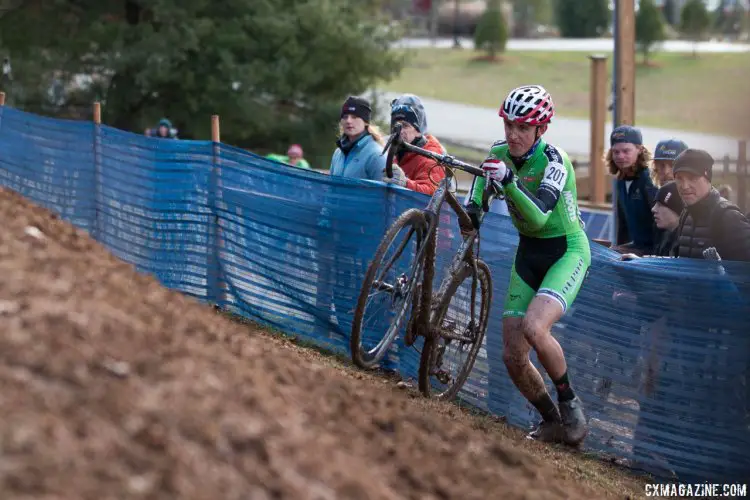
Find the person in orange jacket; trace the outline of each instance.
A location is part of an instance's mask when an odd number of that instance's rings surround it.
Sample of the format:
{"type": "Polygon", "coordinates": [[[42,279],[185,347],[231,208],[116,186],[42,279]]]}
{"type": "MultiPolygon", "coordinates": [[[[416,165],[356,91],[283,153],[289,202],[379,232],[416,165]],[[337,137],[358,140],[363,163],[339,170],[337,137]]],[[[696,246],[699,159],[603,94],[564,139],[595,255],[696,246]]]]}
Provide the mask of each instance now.
{"type": "MultiPolygon", "coordinates": [[[[391,128],[398,124],[402,126],[401,137],[403,141],[440,154],[445,154],[445,149],[440,143],[437,138],[427,133],[427,119],[425,109],[419,97],[412,94],[405,94],[391,102],[391,128]]],[[[445,170],[433,160],[401,149],[397,154],[393,167],[393,178],[387,178],[384,171],[383,180],[388,183],[399,185],[408,189],[431,195],[436,191],[438,184],[445,176],[445,170]]]]}

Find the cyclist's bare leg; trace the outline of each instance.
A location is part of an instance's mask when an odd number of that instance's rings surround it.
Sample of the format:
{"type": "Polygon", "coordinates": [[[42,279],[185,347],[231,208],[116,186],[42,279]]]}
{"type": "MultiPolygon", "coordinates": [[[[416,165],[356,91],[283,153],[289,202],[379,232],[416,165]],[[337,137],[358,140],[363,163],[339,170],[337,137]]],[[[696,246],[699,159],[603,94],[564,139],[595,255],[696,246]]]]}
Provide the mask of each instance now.
{"type": "Polygon", "coordinates": [[[529,356],[531,347],[525,337],[523,327],[523,318],[517,317],[505,317],[503,321],[503,352],[504,362],[511,378],[516,386],[523,395],[539,412],[544,420],[541,425],[528,436],[532,438],[547,442],[562,442],[564,437],[559,410],[547,391],[542,377],[538,370],[531,362],[529,356]]]}
{"type": "Polygon", "coordinates": [[[523,334],[527,342],[536,350],[538,357],[557,389],[559,409],[563,424],[565,434],[564,439],[568,444],[576,445],[583,441],[588,432],[588,428],[580,399],[573,392],[567,373],[567,366],[562,348],[551,333],[551,328],[562,316],[564,312],[561,304],[552,297],[545,295],[536,295],[530,304],[522,321],[523,334]]]}
{"type": "Polygon", "coordinates": [[[556,381],[566,373],[567,367],[563,351],[556,339],[551,334],[551,328],[563,315],[562,305],[557,300],[545,295],[537,295],[530,304],[522,321],[523,333],[526,340],[535,350],[540,362],[552,380],[556,381]]]}
{"type": "Polygon", "coordinates": [[[505,365],[512,380],[521,393],[530,401],[535,401],[544,396],[547,392],[542,376],[530,360],[529,356],[531,347],[525,337],[523,327],[523,318],[517,317],[505,317],[503,321],[503,356],[505,365]]]}

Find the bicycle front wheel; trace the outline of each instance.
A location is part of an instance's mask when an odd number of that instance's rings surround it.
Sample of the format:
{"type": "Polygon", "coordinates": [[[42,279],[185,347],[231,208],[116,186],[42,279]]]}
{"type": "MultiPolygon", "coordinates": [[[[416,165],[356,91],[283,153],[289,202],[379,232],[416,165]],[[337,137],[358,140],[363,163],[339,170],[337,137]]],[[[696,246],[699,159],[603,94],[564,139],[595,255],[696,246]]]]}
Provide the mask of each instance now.
{"type": "Polygon", "coordinates": [[[483,341],[488,323],[492,293],[492,284],[490,270],[483,261],[477,259],[477,272],[475,277],[471,266],[467,265],[452,277],[443,297],[438,298],[439,302],[431,321],[431,329],[425,340],[421,355],[419,373],[419,387],[424,396],[442,400],[453,400],[470,374],[483,341]],[[476,278],[476,294],[474,298],[474,311],[472,316],[472,288],[476,278]]]}
{"type": "Polygon", "coordinates": [[[398,333],[410,308],[417,282],[421,277],[425,255],[424,250],[428,229],[428,224],[423,212],[417,209],[408,209],[389,228],[378,247],[365,275],[354,315],[350,343],[353,362],[359,367],[368,369],[374,367],[383,359],[398,333]]]}

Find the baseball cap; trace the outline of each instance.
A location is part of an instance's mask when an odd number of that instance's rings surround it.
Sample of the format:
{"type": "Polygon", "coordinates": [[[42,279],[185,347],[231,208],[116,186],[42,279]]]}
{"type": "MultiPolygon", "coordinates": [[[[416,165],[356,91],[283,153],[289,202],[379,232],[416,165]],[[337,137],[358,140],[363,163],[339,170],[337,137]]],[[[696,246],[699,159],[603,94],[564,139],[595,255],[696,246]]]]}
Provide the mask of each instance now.
{"type": "Polygon", "coordinates": [[[687,144],[679,139],[671,138],[672,139],[661,140],[656,146],[654,153],[654,160],[664,160],[673,161],[680,154],[688,148],[687,144]]]}
{"type": "Polygon", "coordinates": [[[610,135],[610,146],[620,143],[628,143],[636,145],[642,145],[643,143],[642,135],[640,130],[634,127],[627,125],[623,125],[615,128],[610,135]]]}

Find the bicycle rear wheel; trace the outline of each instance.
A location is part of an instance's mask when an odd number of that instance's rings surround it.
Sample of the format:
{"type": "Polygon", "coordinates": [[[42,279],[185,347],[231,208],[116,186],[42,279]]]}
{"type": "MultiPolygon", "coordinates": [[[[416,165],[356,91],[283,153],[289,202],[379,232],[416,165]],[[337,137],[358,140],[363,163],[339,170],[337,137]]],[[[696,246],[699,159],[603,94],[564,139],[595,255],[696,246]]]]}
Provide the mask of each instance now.
{"type": "Polygon", "coordinates": [[[471,313],[472,288],[475,278],[471,266],[467,264],[451,280],[432,317],[429,335],[425,339],[421,355],[419,373],[419,388],[424,396],[442,400],[453,400],[470,374],[483,341],[487,329],[492,293],[491,273],[487,265],[481,260],[477,260],[476,289],[474,318],[471,313]]]}
{"type": "Polygon", "coordinates": [[[389,228],[378,247],[365,275],[354,315],[350,343],[353,363],[362,368],[373,368],[381,361],[396,338],[413,299],[416,283],[420,279],[425,257],[424,246],[426,242],[428,224],[423,212],[417,209],[408,209],[389,228]]]}

